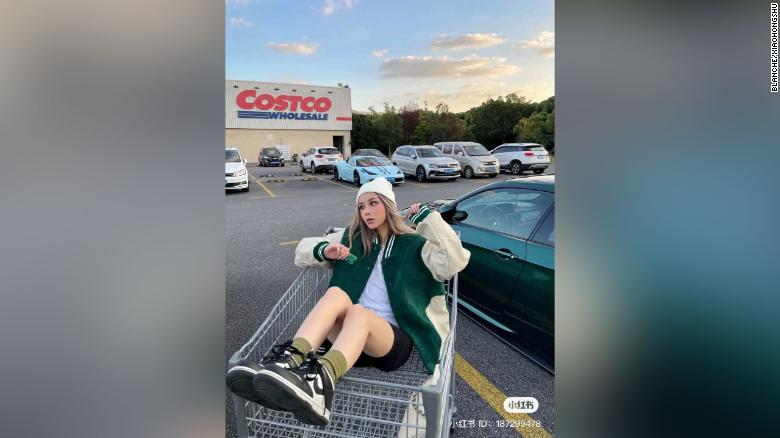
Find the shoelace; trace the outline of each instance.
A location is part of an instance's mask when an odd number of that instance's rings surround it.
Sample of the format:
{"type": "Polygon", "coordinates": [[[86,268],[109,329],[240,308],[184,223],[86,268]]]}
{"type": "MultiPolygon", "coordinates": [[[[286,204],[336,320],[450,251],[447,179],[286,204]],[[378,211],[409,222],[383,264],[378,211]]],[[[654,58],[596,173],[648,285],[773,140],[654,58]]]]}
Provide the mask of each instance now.
{"type": "Polygon", "coordinates": [[[316,356],[313,352],[309,352],[306,356],[306,360],[296,369],[291,370],[295,373],[299,375],[308,381],[313,381],[321,373],[323,365],[319,361],[316,356]]]}
{"type": "MultiPolygon", "coordinates": [[[[321,374],[325,374],[322,370],[323,366],[319,361],[317,356],[312,352],[308,352],[306,359],[297,369],[292,369],[291,371],[297,374],[307,381],[313,381],[321,374]]],[[[325,405],[323,407],[323,413],[327,410],[329,406],[325,405]]]]}
{"type": "Polygon", "coordinates": [[[286,352],[288,351],[292,353],[301,355],[302,356],[306,356],[303,352],[292,346],[292,342],[291,340],[281,344],[275,345],[268,354],[263,357],[262,361],[264,362],[268,360],[272,361],[276,361],[284,358],[286,352]]]}

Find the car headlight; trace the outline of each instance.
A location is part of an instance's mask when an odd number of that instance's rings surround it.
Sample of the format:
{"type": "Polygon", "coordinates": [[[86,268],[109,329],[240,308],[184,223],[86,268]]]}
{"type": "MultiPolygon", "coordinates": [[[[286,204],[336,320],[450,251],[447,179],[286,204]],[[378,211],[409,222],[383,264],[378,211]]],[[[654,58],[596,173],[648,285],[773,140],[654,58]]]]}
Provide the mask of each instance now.
{"type": "Polygon", "coordinates": [[[246,175],[246,171],[247,170],[243,169],[236,172],[232,175],[235,176],[242,176],[246,175]]]}
{"type": "Polygon", "coordinates": [[[430,164],[429,167],[433,169],[437,169],[443,167],[437,164],[430,164]]]}
{"type": "Polygon", "coordinates": [[[376,175],[376,173],[374,173],[365,169],[362,169],[360,170],[369,175],[376,175]]]}

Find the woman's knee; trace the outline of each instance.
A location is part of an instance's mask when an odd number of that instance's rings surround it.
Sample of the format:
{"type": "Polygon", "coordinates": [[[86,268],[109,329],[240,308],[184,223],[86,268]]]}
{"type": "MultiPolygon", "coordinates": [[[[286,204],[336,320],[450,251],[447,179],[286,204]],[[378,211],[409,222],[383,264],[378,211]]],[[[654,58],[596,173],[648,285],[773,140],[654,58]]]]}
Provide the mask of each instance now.
{"type": "Polygon", "coordinates": [[[369,319],[371,311],[366,308],[360,304],[353,304],[348,310],[344,321],[349,320],[353,321],[355,320],[359,320],[363,321],[369,319]]]}
{"type": "Polygon", "coordinates": [[[347,293],[337,286],[329,287],[322,298],[330,301],[337,302],[346,306],[352,305],[351,299],[349,297],[347,293]]]}

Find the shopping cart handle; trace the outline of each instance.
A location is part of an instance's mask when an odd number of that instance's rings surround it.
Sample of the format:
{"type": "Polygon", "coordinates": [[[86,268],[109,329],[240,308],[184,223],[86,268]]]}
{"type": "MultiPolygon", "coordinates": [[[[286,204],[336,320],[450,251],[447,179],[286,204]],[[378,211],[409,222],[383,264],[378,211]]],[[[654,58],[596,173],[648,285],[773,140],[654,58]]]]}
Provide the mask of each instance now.
{"type": "Polygon", "coordinates": [[[343,227],[336,227],[330,226],[325,232],[323,235],[324,236],[338,232],[344,229],[343,227]]]}

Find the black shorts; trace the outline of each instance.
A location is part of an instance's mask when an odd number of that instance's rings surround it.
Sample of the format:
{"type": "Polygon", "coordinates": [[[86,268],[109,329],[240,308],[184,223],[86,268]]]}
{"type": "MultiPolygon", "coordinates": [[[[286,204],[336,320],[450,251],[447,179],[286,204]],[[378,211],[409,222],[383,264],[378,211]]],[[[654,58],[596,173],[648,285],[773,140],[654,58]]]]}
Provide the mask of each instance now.
{"type": "MultiPolygon", "coordinates": [[[[354,366],[357,367],[367,367],[372,366],[383,371],[392,371],[402,366],[408,359],[412,351],[413,343],[406,333],[395,325],[390,324],[394,334],[393,344],[390,351],[384,356],[378,358],[370,356],[364,352],[359,356],[354,366]]],[[[327,338],[321,348],[328,349],[333,345],[327,338]]]]}

